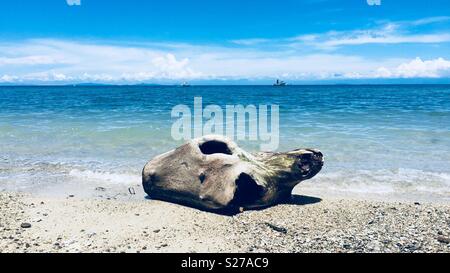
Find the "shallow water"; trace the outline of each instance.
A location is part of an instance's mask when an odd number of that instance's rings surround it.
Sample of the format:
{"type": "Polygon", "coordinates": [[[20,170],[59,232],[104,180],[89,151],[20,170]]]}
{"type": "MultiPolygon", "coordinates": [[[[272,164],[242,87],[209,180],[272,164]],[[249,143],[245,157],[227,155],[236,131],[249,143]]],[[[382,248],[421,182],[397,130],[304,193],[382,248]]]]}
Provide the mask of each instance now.
{"type": "MultiPolygon", "coordinates": [[[[450,202],[450,85],[405,85],[400,86],[289,86],[285,87],[257,86],[195,86],[187,88],[161,86],[11,87],[0,87],[0,190],[14,190],[64,194],[75,192],[81,194],[91,191],[97,187],[116,189],[123,192],[130,186],[139,187],[141,169],[151,157],[175,147],[182,142],[172,140],[170,131],[173,123],[170,113],[175,104],[193,105],[195,95],[203,97],[203,105],[214,104],[221,106],[239,104],[243,105],[276,104],[280,106],[280,151],[303,147],[319,148],[325,155],[326,162],[323,170],[316,177],[296,188],[296,193],[313,192],[335,195],[394,198],[450,202]]],[[[244,141],[239,144],[255,152],[260,146],[256,142],[244,141]]]]}

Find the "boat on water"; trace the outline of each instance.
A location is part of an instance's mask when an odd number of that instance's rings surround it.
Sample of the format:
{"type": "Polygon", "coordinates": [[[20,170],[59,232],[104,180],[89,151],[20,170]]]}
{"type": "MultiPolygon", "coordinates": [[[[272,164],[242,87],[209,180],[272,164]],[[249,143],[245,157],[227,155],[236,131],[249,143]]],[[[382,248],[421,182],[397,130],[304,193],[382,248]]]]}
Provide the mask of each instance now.
{"type": "Polygon", "coordinates": [[[287,83],[278,79],[277,79],[275,83],[274,82],[273,86],[286,86],[287,84],[287,83]]]}
{"type": "Polygon", "coordinates": [[[179,86],[184,87],[188,87],[191,85],[186,82],[184,82],[179,86]]]}

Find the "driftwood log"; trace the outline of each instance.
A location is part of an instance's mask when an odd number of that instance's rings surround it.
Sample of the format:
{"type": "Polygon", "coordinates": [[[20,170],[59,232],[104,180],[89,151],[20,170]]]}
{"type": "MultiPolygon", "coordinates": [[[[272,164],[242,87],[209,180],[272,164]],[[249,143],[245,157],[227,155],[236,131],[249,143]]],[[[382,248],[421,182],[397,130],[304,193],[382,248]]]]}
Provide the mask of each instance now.
{"type": "Polygon", "coordinates": [[[289,200],[293,189],[299,182],[313,177],[320,171],[323,165],[323,156],[320,151],[312,149],[299,149],[283,153],[274,153],[266,152],[251,154],[238,147],[235,143],[221,136],[212,135],[192,140],[173,150],[156,157],[146,164],[143,170],[143,188],[150,198],[168,201],[208,210],[236,210],[253,209],[265,207],[289,200]]]}

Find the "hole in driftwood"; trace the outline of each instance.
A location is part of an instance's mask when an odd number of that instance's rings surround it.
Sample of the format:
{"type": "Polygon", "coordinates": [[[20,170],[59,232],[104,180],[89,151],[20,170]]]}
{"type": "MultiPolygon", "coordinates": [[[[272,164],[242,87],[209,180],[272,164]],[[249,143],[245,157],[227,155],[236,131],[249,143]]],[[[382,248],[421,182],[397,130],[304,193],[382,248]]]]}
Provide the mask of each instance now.
{"type": "Polygon", "coordinates": [[[255,180],[249,175],[245,173],[241,173],[236,181],[235,180],[236,186],[236,190],[235,195],[233,201],[234,204],[240,206],[238,205],[250,204],[252,203],[261,197],[263,193],[263,188],[257,184],[255,180]]]}
{"type": "Polygon", "coordinates": [[[219,141],[212,140],[203,143],[200,145],[199,146],[200,149],[203,154],[214,154],[219,153],[231,155],[232,153],[229,148],[227,144],[223,142],[219,141]]]}
{"type": "Polygon", "coordinates": [[[205,174],[202,173],[202,175],[201,173],[199,177],[200,183],[203,183],[206,177],[205,174]]]}

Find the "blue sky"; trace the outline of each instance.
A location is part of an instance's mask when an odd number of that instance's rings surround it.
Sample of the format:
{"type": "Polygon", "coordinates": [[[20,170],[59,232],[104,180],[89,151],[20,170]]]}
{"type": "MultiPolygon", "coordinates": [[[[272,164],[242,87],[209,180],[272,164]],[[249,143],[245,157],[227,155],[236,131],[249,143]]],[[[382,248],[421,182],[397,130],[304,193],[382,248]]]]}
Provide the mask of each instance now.
{"type": "Polygon", "coordinates": [[[450,2],[446,0],[411,1],[401,0],[381,0],[381,5],[368,5],[367,0],[298,0],[278,1],[266,0],[228,1],[194,0],[143,1],[59,0],[3,0],[0,15],[0,83],[71,83],[75,82],[138,83],[144,82],[173,83],[182,81],[223,83],[244,80],[250,83],[269,83],[275,78],[281,78],[290,82],[389,81],[413,82],[419,79],[435,82],[446,82],[450,77],[450,2]]]}

